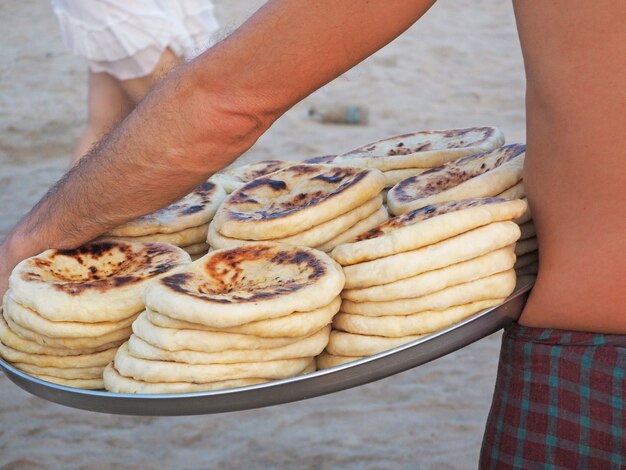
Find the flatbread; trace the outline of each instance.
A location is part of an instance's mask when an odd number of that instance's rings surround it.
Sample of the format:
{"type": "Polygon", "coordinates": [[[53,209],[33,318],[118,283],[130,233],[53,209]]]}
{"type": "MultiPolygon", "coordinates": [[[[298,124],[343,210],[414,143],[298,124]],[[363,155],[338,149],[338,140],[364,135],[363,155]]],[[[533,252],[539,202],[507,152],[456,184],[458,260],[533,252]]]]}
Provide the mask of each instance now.
{"type": "Polygon", "coordinates": [[[185,329],[209,331],[218,331],[224,333],[231,333],[256,336],[267,338],[294,337],[305,337],[321,329],[332,322],[332,318],[339,310],[341,303],[341,297],[337,297],[328,305],[309,312],[298,312],[281,317],[254,322],[229,328],[217,329],[201,325],[174,319],[162,314],[149,310],[145,312],[147,318],[153,325],[173,329],[185,329]]]}
{"type": "Polygon", "coordinates": [[[137,315],[132,315],[126,319],[114,322],[83,323],[79,322],[70,322],[58,321],[54,322],[42,317],[32,310],[25,307],[14,301],[10,292],[5,295],[3,308],[7,316],[19,325],[32,331],[49,337],[78,338],[97,337],[130,327],[137,315]]]}
{"type": "Polygon", "coordinates": [[[219,185],[207,181],[183,198],[166,207],[140,217],[109,231],[106,235],[117,237],[138,237],[155,234],[163,234],[180,232],[191,227],[195,227],[207,224],[213,217],[218,207],[226,196],[224,189],[219,185]]]}
{"type": "Polygon", "coordinates": [[[513,269],[502,272],[461,284],[451,286],[439,291],[417,297],[386,301],[374,302],[355,302],[343,300],[340,312],[375,317],[405,315],[410,315],[426,311],[436,311],[445,310],[455,306],[496,298],[504,298],[509,296],[514,290],[516,283],[516,275],[513,269]]]}
{"type": "Polygon", "coordinates": [[[368,356],[359,357],[355,357],[337,356],[327,353],[326,351],[316,357],[316,365],[318,370],[326,369],[334,367],[358,360],[368,356]]]}
{"type": "Polygon", "coordinates": [[[166,393],[170,394],[208,391],[243,387],[268,382],[268,380],[258,378],[238,379],[206,383],[186,383],[182,382],[166,383],[153,383],[141,381],[122,376],[115,368],[114,364],[110,364],[104,369],[103,376],[105,389],[113,393],[150,394],[161,394],[166,393]]]}
{"type": "Polygon", "coordinates": [[[524,212],[527,205],[522,200],[510,201],[492,198],[482,198],[435,204],[395,217],[362,234],[353,242],[340,245],[331,251],[331,256],[343,266],[350,265],[393,255],[399,253],[413,250],[442,241],[471,230],[492,223],[514,219],[524,212]]]}
{"type": "Polygon", "coordinates": [[[323,223],[362,205],[378,195],[384,186],[384,177],[381,172],[375,170],[319,165],[300,164],[292,166],[252,181],[228,196],[214,217],[215,230],[228,237],[251,240],[267,240],[292,236],[323,223]]]}
{"type": "Polygon", "coordinates": [[[410,177],[421,174],[427,170],[427,168],[407,168],[405,169],[399,169],[384,171],[383,174],[385,178],[385,188],[390,188],[394,186],[400,182],[410,177]]]}
{"type": "Polygon", "coordinates": [[[448,266],[480,256],[512,244],[519,238],[519,228],[514,222],[495,222],[469,231],[437,243],[394,255],[344,267],[344,274],[346,278],[345,287],[349,289],[368,287],[385,284],[414,276],[419,274],[448,266]]]}
{"type": "Polygon", "coordinates": [[[456,201],[469,198],[494,197],[518,183],[522,178],[525,150],[525,145],[513,144],[484,153],[468,156],[427,171],[419,175],[406,179],[392,188],[388,194],[387,201],[390,212],[396,216],[421,207],[440,202],[456,201]]]}
{"type": "Polygon", "coordinates": [[[39,376],[43,375],[63,379],[101,379],[103,371],[105,366],[82,367],[78,368],[58,367],[44,367],[31,364],[14,362],[12,365],[18,369],[29,374],[39,376]]]}
{"type": "Polygon", "coordinates": [[[4,319],[11,329],[19,336],[29,341],[34,342],[43,346],[68,349],[72,349],[80,351],[98,348],[103,348],[108,349],[117,345],[121,344],[120,342],[126,341],[133,331],[130,327],[115,331],[98,337],[88,338],[71,338],[51,337],[39,334],[21,326],[14,322],[3,312],[4,319]]]}
{"type": "Polygon", "coordinates": [[[249,350],[227,350],[210,353],[191,350],[170,351],[158,348],[133,335],[129,339],[128,346],[130,354],[135,357],[150,360],[157,360],[193,364],[222,364],[256,362],[260,362],[317,356],[328,344],[331,327],[328,325],[304,339],[276,348],[249,350]]]}
{"type": "Polygon", "coordinates": [[[143,312],[133,324],[133,333],[141,339],[155,347],[170,351],[182,351],[187,350],[211,353],[233,350],[248,350],[269,349],[281,347],[302,341],[305,337],[286,337],[266,338],[225,332],[187,329],[175,329],[159,327],[152,324],[143,312]]]}
{"type": "Polygon", "coordinates": [[[25,353],[12,348],[0,342],[0,355],[7,361],[14,363],[19,363],[30,364],[41,367],[70,368],[78,368],[102,366],[103,367],[113,360],[113,359],[118,348],[113,348],[98,353],[73,356],[45,355],[25,353]]]}
{"type": "Polygon", "coordinates": [[[396,338],[390,338],[379,336],[353,334],[335,330],[331,332],[329,343],[325,352],[336,356],[363,357],[374,355],[414,341],[427,335],[415,335],[396,338]]]}
{"type": "Polygon", "coordinates": [[[58,347],[45,346],[38,343],[21,337],[11,330],[3,315],[0,315],[0,342],[9,347],[20,352],[37,355],[70,356],[75,356],[83,354],[87,355],[96,353],[119,346],[124,340],[93,348],[73,349],[58,347]]]}
{"type": "Polygon", "coordinates": [[[208,223],[198,226],[190,227],[174,233],[158,233],[149,235],[132,237],[109,237],[111,236],[102,237],[101,240],[116,240],[132,242],[149,242],[168,243],[179,247],[183,247],[197,244],[205,242],[207,235],[209,224],[208,223]]]}
{"type": "Polygon", "coordinates": [[[527,202],[527,198],[522,198],[521,200],[527,203],[525,212],[513,221],[520,225],[522,225],[531,221],[532,221],[532,215],[530,207],[527,202]]]}
{"type": "Polygon", "coordinates": [[[392,137],[365,145],[339,156],[334,160],[333,164],[372,168],[376,168],[385,171],[409,168],[431,168],[462,157],[494,149],[504,144],[504,136],[499,129],[492,127],[475,127],[473,128],[416,132],[392,137]]]}
{"type": "MultiPolygon", "coordinates": [[[[315,247],[341,234],[360,221],[366,218],[374,213],[382,207],[382,196],[378,195],[373,198],[362,205],[321,224],[292,236],[288,237],[273,239],[273,242],[315,247]]],[[[224,236],[217,231],[213,222],[209,227],[208,240],[209,244],[215,249],[232,248],[244,244],[249,244],[258,243],[255,241],[241,240],[224,236]]]]}
{"type": "MultiPolygon", "coordinates": [[[[270,380],[257,378],[239,379],[206,383],[187,383],[181,382],[159,383],[154,383],[137,380],[123,376],[115,369],[114,364],[109,364],[105,369],[103,374],[105,387],[108,391],[115,393],[154,394],[168,394],[198,392],[228,389],[250,386],[256,384],[268,382],[270,380]]],[[[307,374],[315,371],[315,364],[311,363],[308,367],[303,370],[300,374],[307,374]]]]}
{"type": "Polygon", "coordinates": [[[212,251],[180,272],[152,284],[146,295],[146,307],[180,320],[221,328],[241,325],[251,322],[284,316],[296,312],[310,311],[329,304],[338,296],[344,285],[344,277],[340,266],[323,252],[305,247],[266,242],[224,250],[212,251]]]}
{"type": "Polygon", "coordinates": [[[400,299],[419,297],[443,290],[449,287],[465,283],[511,269],[515,262],[514,245],[505,247],[468,260],[438,269],[422,273],[415,276],[386,284],[359,289],[344,289],[341,294],[342,298],[355,302],[373,302],[392,301],[400,299]]]}
{"type": "Polygon", "coordinates": [[[121,375],[148,382],[179,382],[202,383],[247,378],[280,379],[294,376],[300,374],[313,362],[313,358],[303,358],[261,362],[255,362],[232,364],[185,364],[172,362],[147,360],[136,358],[129,353],[127,344],[123,344],[118,351],[114,363],[116,368],[121,375]]]}
{"type": "Polygon", "coordinates": [[[376,227],[390,218],[387,210],[383,205],[378,210],[369,216],[361,220],[344,232],[323,244],[316,247],[318,249],[325,252],[330,252],[337,246],[344,243],[350,242],[360,235],[376,227]]]}
{"type": "Polygon", "coordinates": [[[9,288],[15,301],[52,321],[68,321],[95,322],[123,320],[143,309],[143,299],[146,287],[152,281],[172,272],[177,268],[190,262],[189,255],[181,249],[164,243],[133,243],[109,240],[89,243],[73,250],[49,250],[20,262],[14,269],[9,280],[9,288]]]}
{"type": "Polygon", "coordinates": [[[355,334],[391,337],[401,337],[431,333],[453,325],[474,314],[503,302],[506,298],[498,298],[479,301],[464,305],[455,306],[445,310],[433,311],[428,311],[410,315],[376,317],[351,314],[341,312],[334,318],[333,328],[355,334]]]}
{"type": "Polygon", "coordinates": [[[30,374],[32,376],[45,381],[69,387],[81,389],[94,390],[99,390],[104,388],[103,378],[85,379],[66,379],[42,375],[30,374]]]}
{"type": "Polygon", "coordinates": [[[209,180],[218,184],[224,188],[226,192],[230,194],[249,182],[255,179],[296,164],[295,162],[290,162],[279,160],[266,160],[260,162],[252,163],[240,166],[234,166],[220,171],[211,176],[209,180]]]}
{"type": "Polygon", "coordinates": [[[523,180],[520,180],[517,184],[505,190],[501,193],[495,196],[499,198],[512,199],[521,199],[527,196],[526,195],[524,188],[523,180]]]}
{"type": "Polygon", "coordinates": [[[534,251],[538,250],[538,243],[536,237],[532,237],[524,240],[518,240],[515,247],[515,253],[518,257],[534,251]]]}

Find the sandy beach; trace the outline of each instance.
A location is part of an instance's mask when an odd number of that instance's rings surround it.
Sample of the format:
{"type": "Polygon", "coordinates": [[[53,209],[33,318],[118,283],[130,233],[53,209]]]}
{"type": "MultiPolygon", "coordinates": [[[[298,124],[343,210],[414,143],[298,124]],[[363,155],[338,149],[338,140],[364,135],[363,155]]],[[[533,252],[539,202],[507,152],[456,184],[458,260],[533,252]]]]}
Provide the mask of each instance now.
{"type": "MultiPolygon", "coordinates": [[[[415,369],[366,386],[292,404],[228,414],[170,418],[115,416],[75,410],[41,400],[16,387],[0,373],[0,469],[75,468],[191,468],[249,469],[262,468],[295,469],[476,469],[482,434],[493,391],[500,337],[497,333],[455,353],[415,369]]],[[[313,156],[338,153],[387,136],[418,130],[491,125],[502,128],[508,143],[525,142],[523,66],[510,3],[493,0],[441,1],[416,25],[391,44],[332,83],[302,101],[280,119],[240,160],[248,162],[271,158],[299,160],[313,156]],[[370,124],[361,126],[319,124],[308,117],[308,108],[329,103],[359,104],[370,108],[370,124]]],[[[48,2],[7,0],[0,4],[0,150],[0,239],[64,172],[73,145],[85,121],[86,65],[67,51],[60,38],[57,21],[48,2]]],[[[222,29],[216,38],[225,36],[264,2],[256,0],[215,0],[222,29]]]]}

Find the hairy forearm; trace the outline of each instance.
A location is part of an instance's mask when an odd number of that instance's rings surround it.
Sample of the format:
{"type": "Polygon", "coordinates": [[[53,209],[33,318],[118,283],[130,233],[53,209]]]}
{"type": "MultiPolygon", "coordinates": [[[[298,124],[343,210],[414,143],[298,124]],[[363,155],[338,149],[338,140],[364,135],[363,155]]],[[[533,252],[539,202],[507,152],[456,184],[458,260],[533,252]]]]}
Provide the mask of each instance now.
{"type": "Polygon", "coordinates": [[[400,34],[430,7],[432,0],[399,0],[389,3],[354,0],[275,0],[269,2],[232,35],[195,60],[173,72],[141,103],[139,107],[88,156],[65,176],[13,231],[6,243],[14,258],[20,259],[48,248],[69,248],[77,246],[124,222],[168,204],[185,194],[213,172],[227,165],[249,148],[264,131],[286,110],[298,101],[368,56],[400,34]]]}
{"type": "Polygon", "coordinates": [[[220,99],[226,101],[227,97],[211,97],[209,92],[199,87],[190,63],[187,69],[183,69],[173,76],[140,105],[136,111],[96,147],[79,165],[68,172],[16,227],[7,241],[33,254],[48,248],[72,248],[96,237],[110,228],[172,202],[200,184],[208,175],[224,166],[246,150],[260,135],[263,125],[252,117],[228,115],[227,111],[216,106],[212,108],[207,104],[220,99]]]}

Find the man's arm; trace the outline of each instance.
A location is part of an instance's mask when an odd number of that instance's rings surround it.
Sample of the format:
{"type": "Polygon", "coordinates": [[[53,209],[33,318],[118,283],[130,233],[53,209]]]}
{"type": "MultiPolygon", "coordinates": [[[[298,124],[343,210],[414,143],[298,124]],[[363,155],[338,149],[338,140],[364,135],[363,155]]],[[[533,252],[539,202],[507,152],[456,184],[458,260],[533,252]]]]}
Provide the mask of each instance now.
{"type": "Polygon", "coordinates": [[[260,135],[284,112],[304,97],[352,67],[398,36],[419,18],[435,0],[396,0],[389,2],[357,0],[274,0],[269,2],[229,37],[196,59],[173,72],[143,101],[133,113],[55,186],[12,231],[0,249],[0,294],[6,289],[6,279],[13,266],[20,260],[49,248],[72,248],[86,242],[111,228],[168,204],[190,191],[212,173],[227,165],[253,145],[260,135]]]}

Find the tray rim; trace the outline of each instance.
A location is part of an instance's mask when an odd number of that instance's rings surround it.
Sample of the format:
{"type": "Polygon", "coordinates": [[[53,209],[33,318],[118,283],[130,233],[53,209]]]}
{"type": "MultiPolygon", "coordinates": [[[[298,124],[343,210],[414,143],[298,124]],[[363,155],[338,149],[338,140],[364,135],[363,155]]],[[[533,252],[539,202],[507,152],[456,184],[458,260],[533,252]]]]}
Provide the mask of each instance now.
{"type": "Polygon", "coordinates": [[[223,390],[190,392],[170,394],[138,394],[116,393],[100,390],[84,390],[52,383],[26,374],[0,358],[0,367],[11,381],[24,390],[34,395],[52,402],[79,409],[112,414],[160,416],[176,416],[206,414],[237,411],[293,402],[337,392],[383,379],[424,364],[462,348],[501,329],[518,318],[535,279],[519,279],[514,291],[504,302],[479,312],[455,324],[406,344],[352,362],[302,375],[254,385],[223,390]],[[175,404],[182,403],[186,400],[212,400],[226,400],[225,406],[208,406],[197,403],[185,410],[169,410],[162,402],[175,404]],[[239,403],[238,399],[269,391],[278,391],[281,398],[257,397],[249,403],[239,403]],[[478,323],[479,333],[463,337],[462,330],[478,323]],[[301,389],[302,385],[312,382],[318,385],[308,393],[301,389]],[[98,407],[90,406],[100,400],[105,406],[98,407]],[[451,347],[446,347],[446,340],[449,336],[451,347]],[[402,359],[410,356],[415,353],[412,360],[402,359]],[[295,393],[290,393],[290,388],[294,388],[295,393]],[[154,404],[160,404],[155,408],[150,408],[154,404]],[[490,316],[495,321],[489,322],[490,316]]]}

